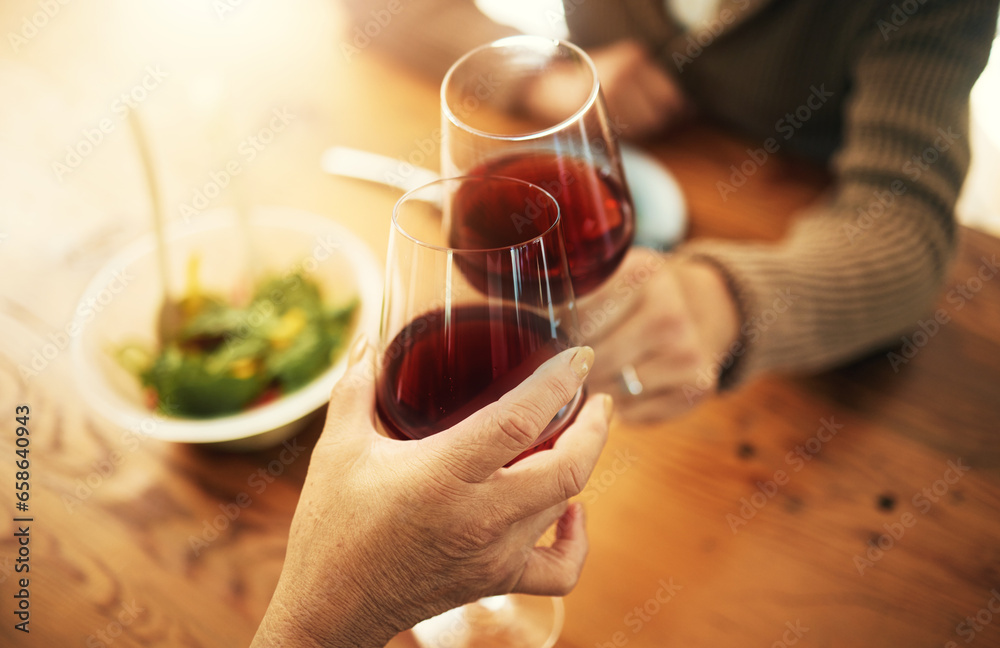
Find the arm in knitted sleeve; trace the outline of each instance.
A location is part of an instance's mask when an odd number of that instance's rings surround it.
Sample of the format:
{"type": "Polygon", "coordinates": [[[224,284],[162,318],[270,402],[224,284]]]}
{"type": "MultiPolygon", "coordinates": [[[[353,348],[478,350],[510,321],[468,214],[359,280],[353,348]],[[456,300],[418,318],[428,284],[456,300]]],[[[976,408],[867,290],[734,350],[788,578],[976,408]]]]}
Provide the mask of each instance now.
{"type": "Polygon", "coordinates": [[[685,246],[681,253],[714,264],[727,278],[743,315],[741,355],[723,376],[721,387],[730,387],[758,371],[773,369],[819,371],[873,350],[914,329],[941,288],[955,248],[956,226],[952,212],[969,164],[968,101],[970,90],[986,63],[997,20],[997,0],[929,0],[903,26],[884,37],[875,23],[864,37],[852,70],[852,91],[845,105],[845,139],[833,162],[836,181],[834,200],[800,217],[785,240],[776,245],[704,241],[685,246]]]}
{"type": "Polygon", "coordinates": [[[453,62],[469,50],[494,40],[519,33],[512,28],[495,23],[478,9],[472,0],[356,0],[342,0],[351,22],[341,47],[345,56],[351,57],[367,47],[386,52],[394,58],[435,79],[441,79],[453,62]],[[389,17],[386,23],[386,13],[380,14],[386,24],[382,26],[375,14],[386,11],[389,17]],[[367,26],[372,35],[366,33],[367,26]]]}

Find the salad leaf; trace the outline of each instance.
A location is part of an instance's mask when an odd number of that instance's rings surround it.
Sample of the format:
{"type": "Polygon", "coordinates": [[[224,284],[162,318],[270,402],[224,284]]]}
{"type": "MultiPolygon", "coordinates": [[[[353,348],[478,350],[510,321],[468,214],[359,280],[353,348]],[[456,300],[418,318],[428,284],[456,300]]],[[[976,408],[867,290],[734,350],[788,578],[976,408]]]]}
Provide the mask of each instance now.
{"type": "Polygon", "coordinates": [[[142,384],[154,391],[159,409],[171,415],[203,418],[236,413],[276,393],[285,393],[303,386],[327,369],[341,350],[358,305],[357,300],[335,307],[324,304],[317,284],[298,273],[266,278],[258,284],[249,303],[244,307],[237,307],[202,291],[196,277],[189,277],[189,293],[184,302],[188,308],[178,336],[169,344],[155,352],[133,345],[124,346],[115,353],[121,365],[139,378],[142,384]]]}
{"type": "Polygon", "coordinates": [[[245,377],[238,377],[226,368],[222,370],[212,370],[204,355],[183,352],[176,344],[164,350],[149,369],[142,376],[143,384],[155,388],[161,403],[168,402],[173,411],[179,414],[195,417],[212,417],[240,411],[263,391],[270,381],[265,372],[253,372],[245,377]]]}
{"type": "Polygon", "coordinates": [[[329,366],[334,340],[323,332],[318,325],[312,324],[297,337],[287,348],[272,353],[266,358],[265,368],[285,386],[294,389],[307,383],[329,366]]]}

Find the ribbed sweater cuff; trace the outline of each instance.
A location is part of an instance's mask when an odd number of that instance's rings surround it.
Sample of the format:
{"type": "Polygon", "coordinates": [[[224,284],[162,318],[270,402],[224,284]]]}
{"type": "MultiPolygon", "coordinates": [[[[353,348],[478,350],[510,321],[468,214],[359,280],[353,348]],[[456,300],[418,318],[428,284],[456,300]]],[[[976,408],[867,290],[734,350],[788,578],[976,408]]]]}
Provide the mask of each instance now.
{"type": "Polygon", "coordinates": [[[771,368],[775,364],[774,354],[760,347],[760,336],[779,324],[780,317],[787,313],[789,303],[794,304],[798,297],[783,278],[785,270],[781,262],[775,259],[774,246],[753,244],[739,244],[717,241],[690,243],[678,251],[678,256],[712,265],[720,272],[734,298],[742,325],[736,343],[724,357],[716,359],[721,365],[719,388],[723,390],[734,387],[756,373],[771,368]],[[776,301],[783,312],[779,313],[774,306],[776,301]]]}
{"type": "Polygon", "coordinates": [[[917,326],[940,289],[953,246],[947,243],[939,221],[926,216],[926,208],[917,201],[903,198],[889,214],[859,235],[849,228],[856,222],[847,211],[828,207],[800,220],[786,239],[776,244],[719,241],[696,241],[685,245],[677,252],[680,256],[709,262],[722,272],[737,302],[742,320],[739,341],[720,362],[723,368],[719,388],[729,388],[764,370],[818,371],[887,344],[917,326]]]}

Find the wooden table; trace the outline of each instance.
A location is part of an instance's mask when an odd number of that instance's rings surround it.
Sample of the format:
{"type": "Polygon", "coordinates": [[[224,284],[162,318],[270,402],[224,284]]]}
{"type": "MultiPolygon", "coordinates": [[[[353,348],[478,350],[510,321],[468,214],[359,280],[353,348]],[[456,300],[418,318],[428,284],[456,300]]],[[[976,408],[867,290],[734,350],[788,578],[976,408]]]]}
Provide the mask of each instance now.
{"type": "MultiPolygon", "coordinates": [[[[0,556],[2,646],[246,646],[263,614],[281,567],[287,530],[307,465],[307,452],[292,462],[197,556],[189,542],[248,486],[248,479],[278,458],[278,450],[239,456],[126,436],[95,421],[76,394],[64,353],[35,378],[17,370],[71,317],[79,290],[109,253],[147,227],[139,174],[122,124],[60,183],[50,165],[105,116],[115,117],[112,101],[142,82],[150,64],[168,74],[142,102],[162,164],[168,204],[179,205],[277,108],[288,107],[296,118],[246,171],[252,201],[306,208],[348,224],[382,255],[392,192],[323,176],[316,163],[323,148],[338,143],[434,165],[436,149],[423,153],[438,124],[436,87],[365,50],[348,59],[339,48],[342,20],[326,1],[231,3],[232,12],[204,3],[162,3],[176,8],[99,0],[65,5],[17,49],[0,53],[0,220],[0,421],[1,483],[11,490],[14,406],[30,403],[32,414],[31,635],[13,630],[15,536],[13,497],[4,496],[0,556]]],[[[591,553],[582,581],[566,600],[567,622],[559,646],[904,646],[1000,646],[1000,443],[1000,280],[987,282],[960,310],[942,300],[953,319],[896,374],[883,353],[820,377],[767,377],[705,404],[683,419],[648,427],[616,425],[600,465],[582,497],[589,509],[591,553]]],[[[823,172],[781,159],[770,162],[737,194],[722,203],[714,186],[749,144],[700,125],[649,147],[678,176],[690,205],[692,236],[775,239],[828,182],[823,172]]],[[[951,284],[963,284],[976,274],[981,257],[1000,254],[1000,240],[965,229],[951,284]]],[[[0,32],[19,31],[39,7],[27,1],[0,9],[0,32]]],[[[319,418],[297,441],[308,448],[319,430],[319,418]]],[[[413,645],[404,635],[392,645],[413,645]]]]}

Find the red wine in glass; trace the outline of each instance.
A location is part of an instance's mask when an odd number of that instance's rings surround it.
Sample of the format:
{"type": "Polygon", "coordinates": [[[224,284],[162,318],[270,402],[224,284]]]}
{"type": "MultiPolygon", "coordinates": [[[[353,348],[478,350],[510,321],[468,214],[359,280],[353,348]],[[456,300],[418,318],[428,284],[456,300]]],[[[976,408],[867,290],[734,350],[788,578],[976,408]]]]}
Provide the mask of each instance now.
{"type": "Polygon", "coordinates": [[[551,301],[562,304],[567,300],[565,275],[569,267],[560,262],[566,258],[566,245],[561,224],[558,203],[535,186],[523,181],[506,183],[488,182],[466,182],[459,186],[451,197],[447,211],[448,231],[448,246],[454,249],[453,259],[456,266],[476,289],[494,299],[516,300],[523,303],[542,304],[551,301]],[[514,255],[508,249],[525,241],[535,241],[534,245],[521,245],[514,255]]]}
{"type": "MultiPolygon", "coordinates": [[[[529,376],[543,363],[567,347],[547,318],[509,303],[461,306],[448,311],[436,310],[417,318],[400,331],[384,352],[377,390],[377,412],[388,433],[397,438],[420,439],[451,427],[482,408],[494,402],[529,376]]],[[[572,421],[582,401],[580,395],[562,409],[538,438],[544,441],[552,440],[572,421]]],[[[536,446],[516,459],[548,447],[536,446]]]]}
{"type": "MultiPolygon", "coordinates": [[[[376,409],[384,431],[399,439],[420,439],[452,427],[496,401],[530,376],[540,365],[570,346],[569,341],[576,328],[575,300],[562,235],[559,206],[553,196],[524,180],[487,176],[470,176],[440,180],[408,193],[396,204],[390,234],[376,392],[376,409]]],[[[583,400],[582,387],[540,433],[535,446],[515,460],[551,445],[558,434],[571,422],[583,400]]]]}
{"type": "MultiPolygon", "coordinates": [[[[631,202],[626,191],[613,175],[579,158],[545,151],[521,153],[491,161],[472,171],[470,175],[498,176],[516,178],[541,187],[554,196],[562,213],[562,227],[566,253],[576,296],[587,294],[605,281],[617,268],[634,239],[634,223],[631,202]]],[[[502,196],[480,196],[479,200],[503,205],[507,209],[494,212],[508,214],[507,218],[515,223],[530,224],[532,213],[529,206],[512,204],[502,196]]],[[[473,232],[467,236],[481,236],[484,230],[489,233],[489,225],[473,221],[458,225],[456,232],[473,232]]],[[[475,216],[474,210],[466,210],[461,216],[475,216]]]]}

